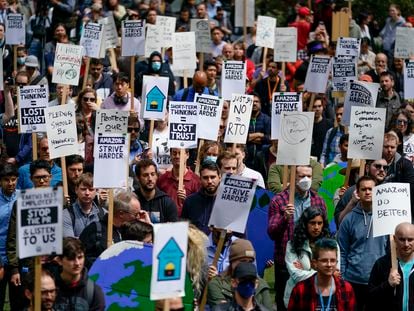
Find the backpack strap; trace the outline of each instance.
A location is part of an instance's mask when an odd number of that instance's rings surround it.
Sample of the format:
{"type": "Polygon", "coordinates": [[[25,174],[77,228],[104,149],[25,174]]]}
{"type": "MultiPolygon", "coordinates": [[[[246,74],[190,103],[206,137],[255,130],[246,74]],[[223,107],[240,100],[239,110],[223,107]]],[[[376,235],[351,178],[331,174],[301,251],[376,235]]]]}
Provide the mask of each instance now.
{"type": "Polygon", "coordinates": [[[71,218],[72,226],[74,229],[75,225],[75,216],[74,212],[73,205],[69,205],[67,208],[68,211],[71,218]]]}
{"type": "Polygon", "coordinates": [[[101,221],[97,221],[96,223],[95,221],[96,226],[96,230],[95,243],[96,250],[98,250],[100,247],[100,243],[103,235],[102,234],[102,226],[101,221]]]}
{"type": "Polygon", "coordinates": [[[40,73],[31,83],[31,85],[37,85],[37,83],[39,83],[43,78],[43,77],[40,73]]]}
{"type": "Polygon", "coordinates": [[[86,288],[87,300],[89,307],[91,307],[93,300],[94,296],[94,292],[95,284],[92,280],[88,278],[87,281],[86,288]]]}

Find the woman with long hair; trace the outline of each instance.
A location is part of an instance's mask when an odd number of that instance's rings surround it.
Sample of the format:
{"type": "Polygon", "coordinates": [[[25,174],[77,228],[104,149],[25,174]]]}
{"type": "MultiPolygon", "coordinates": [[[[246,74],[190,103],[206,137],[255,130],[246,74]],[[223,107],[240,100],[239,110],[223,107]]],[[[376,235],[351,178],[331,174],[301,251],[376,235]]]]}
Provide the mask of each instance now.
{"type": "Polygon", "coordinates": [[[413,127],[412,120],[410,112],[404,109],[399,109],[392,117],[390,123],[390,130],[394,131],[398,135],[400,143],[402,142],[402,146],[401,143],[397,148],[397,152],[398,152],[414,163],[414,140],[413,127]]]}
{"type": "Polygon", "coordinates": [[[305,209],[295,226],[294,231],[293,239],[288,242],[286,252],[285,260],[290,276],[286,284],[284,299],[285,306],[287,307],[292,290],[297,283],[311,277],[316,271],[312,269],[311,264],[312,254],[312,250],[316,241],[324,237],[329,237],[329,226],[324,209],[318,206],[312,206],[306,209],[305,209]]]}

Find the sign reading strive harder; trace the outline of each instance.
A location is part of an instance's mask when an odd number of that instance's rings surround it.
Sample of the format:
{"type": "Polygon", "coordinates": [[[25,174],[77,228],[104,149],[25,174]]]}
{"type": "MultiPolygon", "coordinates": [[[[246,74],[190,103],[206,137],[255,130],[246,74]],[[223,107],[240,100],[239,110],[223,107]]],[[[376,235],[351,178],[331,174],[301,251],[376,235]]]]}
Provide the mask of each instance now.
{"type": "Polygon", "coordinates": [[[11,45],[24,45],[25,43],[25,35],[26,37],[25,28],[25,21],[23,15],[24,14],[17,14],[9,13],[8,15],[7,13],[6,24],[6,31],[5,36],[6,44],[11,45]]]}
{"type": "Polygon", "coordinates": [[[308,67],[304,88],[307,91],[317,93],[325,93],[327,85],[329,75],[331,67],[331,58],[326,56],[322,56],[312,55],[312,57],[308,67]]]}
{"type": "Polygon", "coordinates": [[[48,101],[49,97],[48,90],[47,86],[41,85],[35,85],[31,86],[23,86],[18,88],[19,104],[19,115],[20,133],[46,132],[45,109],[48,105],[48,101]]]}
{"type": "Polygon", "coordinates": [[[83,46],[85,50],[85,55],[92,58],[100,58],[102,46],[103,30],[103,25],[96,23],[85,23],[79,45],[83,46]]]}
{"type": "Polygon", "coordinates": [[[348,158],[357,159],[381,159],[383,146],[383,138],[386,115],[386,108],[359,107],[355,106],[351,108],[351,124],[349,130],[349,135],[348,158]]]}
{"type": "Polygon", "coordinates": [[[49,188],[39,188],[27,189],[23,192],[20,192],[17,199],[17,234],[18,240],[17,242],[18,256],[20,259],[29,257],[62,253],[62,241],[63,239],[62,224],[63,194],[61,186],[57,189],[49,188]]]}
{"type": "Polygon", "coordinates": [[[145,21],[141,20],[132,20],[130,21],[123,21],[122,26],[122,56],[131,56],[144,55],[145,51],[145,21]]]}
{"type": "Polygon", "coordinates": [[[232,98],[230,106],[230,110],[228,119],[224,141],[226,143],[234,143],[245,144],[247,140],[249,125],[253,103],[253,95],[236,94],[232,94],[232,98]]]}
{"type": "Polygon", "coordinates": [[[215,141],[217,140],[221,116],[223,105],[223,100],[220,98],[215,96],[204,94],[196,94],[194,101],[199,107],[198,114],[198,138],[203,139],[215,141]]]}
{"type": "Polygon", "coordinates": [[[235,232],[244,233],[246,225],[256,188],[256,180],[250,178],[234,175],[226,174],[222,179],[219,187],[217,191],[217,195],[209,222],[209,226],[213,226],[216,228],[231,230],[235,232]]]}
{"type": "Polygon", "coordinates": [[[399,224],[405,222],[411,223],[410,183],[385,183],[374,187],[372,200],[373,204],[372,208],[373,228],[373,235],[374,237],[394,234],[395,228],[399,224]]]}
{"type": "Polygon", "coordinates": [[[177,102],[171,101],[169,104],[170,109],[169,112],[169,139],[168,144],[169,148],[195,148],[197,145],[197,129],[198,115],[197,117],[198,109],[197,104],[193,103],[185,102],[177,102]]]}
{"type": "Polygon", "coordinates": [[[227,61],[223,63],[222,71],[222,75],[221,80],[222,86],[221,91],[222,89],[222,96],[224,100],[230,100],[233,93],[241,94],[245,94],[246,76],[246,66],[245,62],[241,61],[227,61]]]}
{"type": "Polygon", "coordinates": [[[53,70],[52,83],[58,83],[77,86],[79,81],[80,71],[81,66],[82,62],[82,47],[77,45],[65,44],[57,43],[56,52],[53,70]]]}
{"type": "Polygon", "coordinates": [[[292,111],[302,111],[302,93],[290,92],[277,92],[273,94],[272,100],[271,127],[271,139],[279,139],[280,133],[280,116],[283,112],[292,111]]]}

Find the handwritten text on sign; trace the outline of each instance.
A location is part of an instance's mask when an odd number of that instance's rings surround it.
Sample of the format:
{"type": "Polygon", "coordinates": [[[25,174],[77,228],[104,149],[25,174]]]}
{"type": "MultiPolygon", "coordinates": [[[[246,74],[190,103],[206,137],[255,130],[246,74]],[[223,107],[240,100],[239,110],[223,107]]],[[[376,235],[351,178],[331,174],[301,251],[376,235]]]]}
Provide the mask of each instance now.
{"type": "Polygon", "coordinates": [[[373,193],[373,237],[393,234],[396,226],[403,222],[411,222],[410,191],[410,185],[407,183],[385,183],[374,188],[373,193]]]}
{"type": "Polygon", "coordinates": [[[59,83],[78,86],[80,69],[82,61],[82,47],[77,45],[65,44],[57,43],[55,60],[54,62],[52,83],[59,83]]]}
{"type": "Polygon", "coordinates": [[[230,106],[230,110],[226,132],[224,142],[229,143],[238,143],[245,144],[247,139],[249,125],[250,119],[253,103],[253,96],[249,95],[236,94],[232,94],[232,98],[230,106]]]}
{"type": "Polygon", "coordinates": [[[349,137],[348,158],[363,159],[380,159],[382,154],[384,126],[386,111],[384,108],[358,107],[351,107],[351,123],[349,131],[349,137]]]}

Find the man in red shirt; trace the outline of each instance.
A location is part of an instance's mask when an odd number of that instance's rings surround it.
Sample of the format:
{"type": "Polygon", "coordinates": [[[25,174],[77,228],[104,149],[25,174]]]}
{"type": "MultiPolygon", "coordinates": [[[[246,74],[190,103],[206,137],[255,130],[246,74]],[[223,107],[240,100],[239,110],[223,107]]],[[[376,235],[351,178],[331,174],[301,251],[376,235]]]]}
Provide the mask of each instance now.
{"type": "Polygon", "coordinates": [[[298,20],[288,25],[291,27],[293,27],[297,28],[297,43],[298,55],[301,55],[301,51],[305,50],[308,40],[311,27],[311,25],[306,19],[311,13],[308,7],[301,7],[298,11],[298,20]]]}

